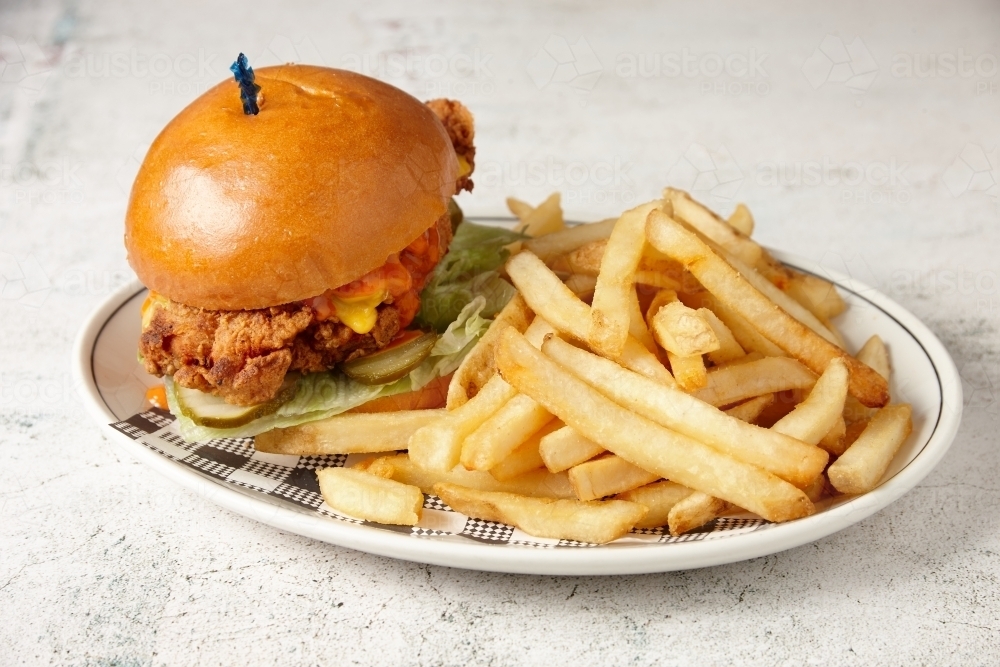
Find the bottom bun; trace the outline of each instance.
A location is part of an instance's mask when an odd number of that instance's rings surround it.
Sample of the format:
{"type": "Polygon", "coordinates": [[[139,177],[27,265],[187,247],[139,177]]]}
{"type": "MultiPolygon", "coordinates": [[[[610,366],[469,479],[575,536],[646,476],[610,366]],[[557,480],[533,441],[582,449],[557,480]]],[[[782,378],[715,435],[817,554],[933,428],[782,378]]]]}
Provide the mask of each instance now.
{"type": "Polygon", "coordinates": [[[445,406],[449,385],[452,374],[434,380],[419,390],[395,395],[378,398],[348,411],[352,413],[370,413],[441,408],[445,406]]]}

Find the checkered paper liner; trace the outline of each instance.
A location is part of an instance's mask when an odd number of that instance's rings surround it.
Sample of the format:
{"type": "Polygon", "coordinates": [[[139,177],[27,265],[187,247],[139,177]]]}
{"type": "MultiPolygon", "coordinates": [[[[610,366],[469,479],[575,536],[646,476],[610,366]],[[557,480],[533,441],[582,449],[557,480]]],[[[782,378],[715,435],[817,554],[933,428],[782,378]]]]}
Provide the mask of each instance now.
{"type": "MultiPolygon", "coordinates": [[[[255,451],[252,438],[217,439],[202,443],[187,442],[178,434],[175,417],[165,410],[153,408],[111,425],[116,430],[156,452],[224,485],[233,485],[249,495],[259,494],[294,510],[319,514],[334,520],[364,525],[404,534],[417,539],[466,540],[494,546],[534,548],[593,548],[594,544],[534,537],[510,525],[468,517],[453,510],[435,495],[426,495],[421,521],[417,526],[390,526],[361,520],[338,513],[322,501],[315,469],[345,466],[347,455],[299,456],[269,454],[255,451]]],[[[723,517],[679,537],[670,536],[664,528],[636,529],[614,543],[671,544],[727,537],[762,529],[771,524],[761,519],[723,517]]]]}

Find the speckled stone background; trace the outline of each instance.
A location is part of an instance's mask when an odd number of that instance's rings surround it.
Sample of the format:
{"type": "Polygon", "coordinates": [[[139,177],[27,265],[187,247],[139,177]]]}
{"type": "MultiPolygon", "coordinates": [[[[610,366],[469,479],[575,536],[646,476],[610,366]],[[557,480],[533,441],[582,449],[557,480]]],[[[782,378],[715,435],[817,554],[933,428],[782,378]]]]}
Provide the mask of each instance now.
{"type": "Polygon", "coordinates": [[[246,2],[236,11],[188,0],[165,4],[74,0],[8,0],[0,6],[0,645],[0,663],[93,665],[240,664],[514,665],[519,664],[991,665],[1000,663],[1000,457],[998,453],[1000,182],[1000,10],[994,2],[844,2],[826,6],[618,3],[353,2],[320,8],[306,2],[246,2]],[[210,505],[143,468],[88,424],[70,379],[70,344],[87,312],[131,277],[120,241],[130,179],[157,130],[198,93],[228,75],[226,67],[242,49],[255,65],[295,60],[351,68],[379,76],[423,98],[448,95],[462,98],[477,114],[479,151],[476,191],[463,202],[471,212],[499,212],[508,193],[534,201],[559,188],[570,215],[593,220],[655,195],[667,181],[687,187],[725,211],[745,200],[757,216],[759,239],[874,284],[922,318],[946,343],[963,375],[966,405],[963,426],[949,454],[923,484],[885,510],[850,529],[799,549],[728,566],[664,575],[570,578],[498,575],[424,566],[377,557],[285,534],[210,505]]]}

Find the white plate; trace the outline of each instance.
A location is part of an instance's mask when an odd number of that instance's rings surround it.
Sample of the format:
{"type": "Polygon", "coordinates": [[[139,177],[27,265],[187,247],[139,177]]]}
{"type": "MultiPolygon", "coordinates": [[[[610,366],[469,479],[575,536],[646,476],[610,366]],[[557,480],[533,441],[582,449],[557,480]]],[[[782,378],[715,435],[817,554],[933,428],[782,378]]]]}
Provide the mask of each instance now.
{"type": "Polygon", "coordinates": [[[771,524],[748,531],[720,531],[691,541],[655,542],[642,535],[632,535],[611,545],[589,548],[521,548],[457,538],[434,539],[418,538],[394,530],[337,520],[297,510],[246,487],[209,478],[109,426],[122,420],[140,411],[146,388],[160,381],[146,374],[135,358],[144,288],[136,283],[120,289],[95,310],[78,335],[74,351],[74,374],[87,410],[110,438],[146,464],[184,487],[225,508],[280,529],[362,551],[419,562],[480,570],[541,574],[627,574],[698,568],[763,556],[811,542],[856,523],[893,502],[921,481],[945,454],[959,428],[962,406],[961,382],[954,363],[938,338],[910,313],[870,287],[809,262],[780,253],[774,253],[784,263],[831,280],[840,287],[850,309],[836,321],[851,347],[856,350],[871,334],[878,333],[890,349],[893,364],[892,399],[913,404],[914,430],[876,490],[860,497],[842,498],[822,506],[816,515],[782,524],[771,524]]]}

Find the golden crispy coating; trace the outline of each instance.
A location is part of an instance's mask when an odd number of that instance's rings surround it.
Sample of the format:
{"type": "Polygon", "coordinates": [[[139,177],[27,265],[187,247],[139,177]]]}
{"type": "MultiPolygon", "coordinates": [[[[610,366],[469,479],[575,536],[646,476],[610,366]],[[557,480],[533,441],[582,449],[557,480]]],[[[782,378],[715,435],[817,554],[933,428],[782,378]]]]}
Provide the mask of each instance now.
{"type": "Polygon", "coordinates": [[[426,104],[441,121],[446,130],[458,156],[468,162],[469,172],[460,176],[457,182],[457,191],[466,190],[471,192],[473,188],[471,174],[474,169],[475,149],[473,144],[474,136],[474,123],[472,114],[461,102],[442,98],[428,101],[426,104]]]}
{"type": "Polygon", "coordinates": [[[252,405],[266,401],[276,395],[288,371],[319,372],[332,368],[337,364],[383,347],[390,342],[400,329],[399,313],[390,303],[379,306],[376,326],[366,334],[358,334],[334,319],[320,321],[312,308],[303,303],[249,311],[207,311],[170,301],[155,306],[155,313],[139,339],[146,371],[157,376],[171,375],[178,384],[223,397],[227,402],[239,405],[252,405]]]}

